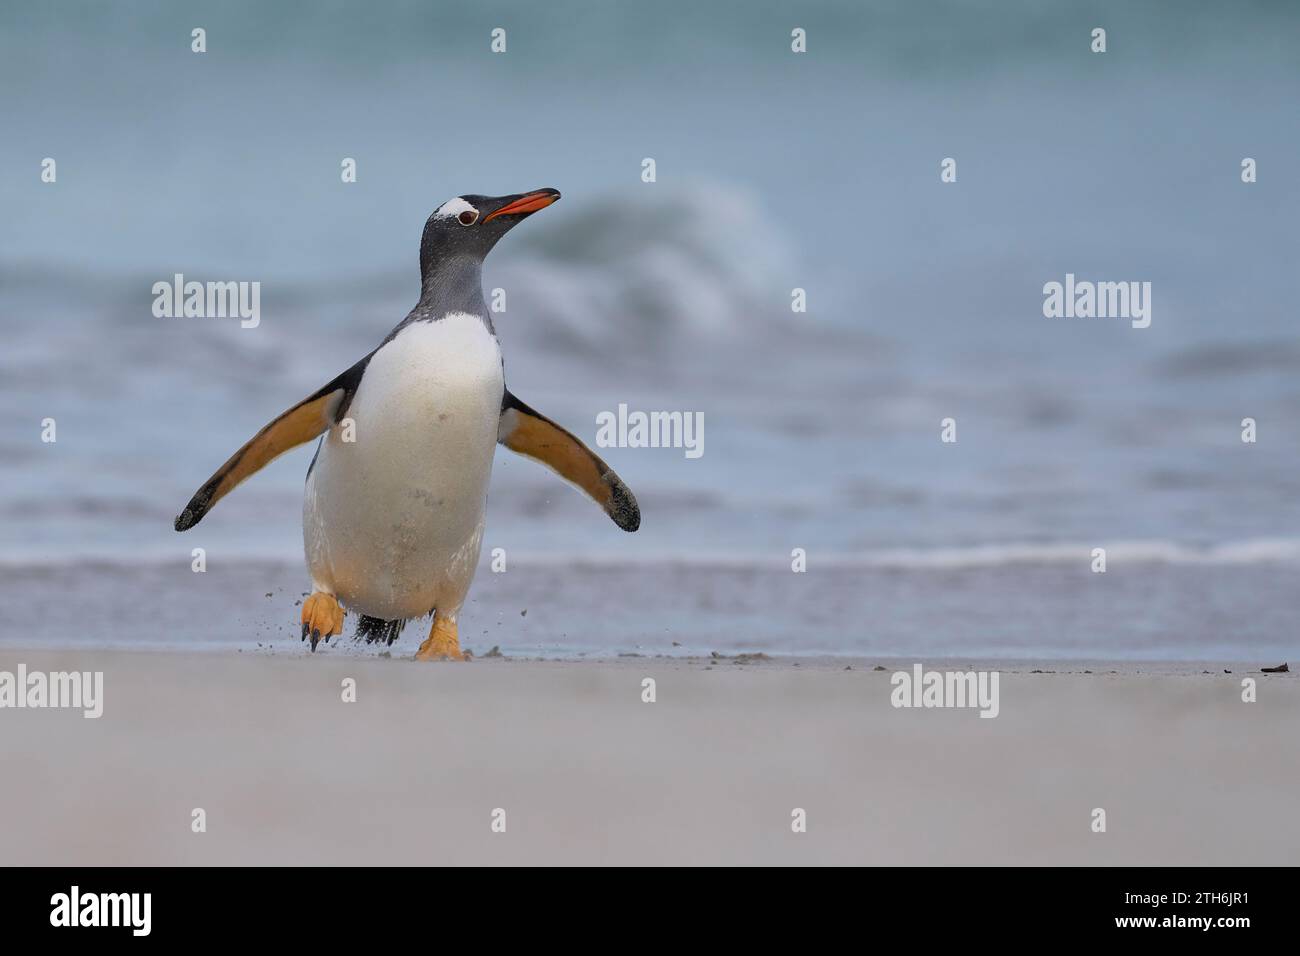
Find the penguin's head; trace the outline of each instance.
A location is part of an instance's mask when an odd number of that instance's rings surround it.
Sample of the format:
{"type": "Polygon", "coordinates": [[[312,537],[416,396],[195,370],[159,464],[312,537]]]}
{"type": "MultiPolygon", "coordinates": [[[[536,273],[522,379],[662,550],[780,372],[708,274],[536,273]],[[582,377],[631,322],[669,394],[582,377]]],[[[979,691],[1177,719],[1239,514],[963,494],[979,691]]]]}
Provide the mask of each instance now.
{"type": "Polygon", "coordinates": [[[560,198],[559,190],[543,188],[524,193],[497,197],[470,195],[456,197],[444,203],[430,215],[424,228],[421,245],[421,264],[426,276],[438,260],[458,256],[470,256],[481,260],[504,234],[531,214],[552,204],[560,198]]]}

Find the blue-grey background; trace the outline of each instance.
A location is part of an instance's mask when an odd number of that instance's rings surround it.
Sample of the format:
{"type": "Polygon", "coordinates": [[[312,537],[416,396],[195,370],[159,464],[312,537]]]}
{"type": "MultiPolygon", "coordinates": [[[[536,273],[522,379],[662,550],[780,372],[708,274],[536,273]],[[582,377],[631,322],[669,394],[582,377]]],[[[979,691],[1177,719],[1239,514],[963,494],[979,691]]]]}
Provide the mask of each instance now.
{"type": "Polygon", "coordinates": [[[0,559],[4,641],[199,646],[296,643],[301,485],[311,449],[289,455],[233,494],[193,533],[174,535],[170,521],[200,482],[258,427],[367,352],[416,300],[419,231],[427,214],[449,196],[557,186],[566,198],[513,233],[490,257],[484,283],[508,290],[508,312],[497,317],[511,390],[593,442],[597,412],[630,407],[704,412],[705,456],[688,461],[678,449],[605,451],[643,503],[644,530],[629,537],[541,468],[501,452],[494,476],[485,549],[506,548],[509,572],[479,574],[463,632],[523,653],[681,653],[708,650],[1141,658],[1282,655],[1293,648],[1294,575],[1300,568],[1300,339],[1295,330],[1300,8],[1288,3],[440,3],[47,3],[0,8],[0,559]],[[246,331],[233,319],[155,319],[150,286],[179,272],[189,279],[261,281],[262,325],[246,331]],[[1151,281],[1153,323],[1042,317],[1042,285],[1070,272],[1083,279],[1151,281]],[[1109,548],[1108,573],[1090,572],[1091,548],[1109,548]],[[207,548],[208,573],[190,572],[191,548],[207,548]],[[957,159],[958,182],[940,184],[939,161],[957,159]],[[943,417],[957,419],[958,443],[939,443],[943,417]],[[1090,53],[1090,30],[1107,29],[1108,53],[1090,53]],[[508,53],[489,52],[492,28],[507,29],[508,53]],[[807,289],[808,313],[790,312],[791,288],[807,289]],[[790,573],[791,549],[807,549],[808,573],[790,573]],[[1240,421],[1258,419],[1259,442],[1241,443],[1240,421]],[[358,183],[340,183],[342,158],[357,159],[358,183]],[[190,30],[206,28],[208,53],[190,52],[190,30]],[[790,52],[793,27],[808,30],[808,53],[790,52]],[[1259,182],[1241,183],[1240,161],[1257,159],[1259,182]],[[40,443],[44,417],[57,419],[58,443],[40,443]],[[57,159],[58,183],[39,181],[45,156],[57,159]],[[641,182],[642,158],[657,160],[658,182],[641,182]]]}

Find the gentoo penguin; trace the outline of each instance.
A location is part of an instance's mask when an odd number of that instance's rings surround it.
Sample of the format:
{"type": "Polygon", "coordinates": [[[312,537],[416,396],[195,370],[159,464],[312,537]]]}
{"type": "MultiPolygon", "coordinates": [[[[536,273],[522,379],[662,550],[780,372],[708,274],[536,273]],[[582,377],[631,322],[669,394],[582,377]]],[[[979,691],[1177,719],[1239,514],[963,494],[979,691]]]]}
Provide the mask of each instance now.
{"type": "Polygon", "coordinates": [[[617,475],[576,437],[511,394],[505,387],[502,356],[481,288],[481,263],[500,238],[523,219],[560,199],[559,191],[547,188],[504,197],[460,196],[443,203],[425,222],[420,249],[422,285],[419,302],[369,355],[265,426],[214,473],[175,520],[176,531],[191,529],[225,494],[280,455],[323,434],[307,474],[303,518],[305,553],[314,591],[301,608],[302,633],[314,651],[319,640],[341,632],[345,609],[360,615],[356,636],[392,643],[407,620],[433,614],[432,628],[416,654],[417,660],[466,659],[459,646],[456,620],[474,575],[482,541],[488,484],[496,443],[551,467],[595,500],[623,531],[637,531],[641,519],[635,498],[617,475]]]}

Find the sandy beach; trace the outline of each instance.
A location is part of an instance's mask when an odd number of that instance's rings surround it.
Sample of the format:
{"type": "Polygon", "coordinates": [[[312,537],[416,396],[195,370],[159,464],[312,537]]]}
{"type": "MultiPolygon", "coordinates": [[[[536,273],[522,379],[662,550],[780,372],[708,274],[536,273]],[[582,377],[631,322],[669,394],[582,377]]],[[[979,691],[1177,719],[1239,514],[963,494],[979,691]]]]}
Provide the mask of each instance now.
{"type": "Polygon", "coordinates": [[[891,674],[914,661],[775,658],[625,658],[603,661],[478,660],[468,664],[418,665],[399,657],[9,650],[0,651],[0,669],[103,671],[103,716],[86,720],[78,710],[0,709],[0,752],[5,753],[0,860],[7,864],[1193,864],[1294,864],[1300,857],[1300,824],[1293,813],[1300,784],[1295,728],[1300,725],[1300,687],[1293,674],[1260,674],[1258,663],[1139,664],[930,661],[926,667],[1000,671],[1000,714],[987,720],[971,709],[902,709],[891,706],[891,674]],[[1256,678],[1258,702],[1241,702],[1241,678],[1256,678]],[[1106,809],[1106,833],[1091,832],[1092,810],[1106,809]],[[791,832],[794,809],[806,811],[806,833],[791,832]],[[205,812],[206,833],[190,829],[196,807],[205,812]],[[643,702],[644,679],[654,678],[655,702],[643,702]],[[342,701],[346,679],[355,680],[356,702],[342,701]],[[492,829],[497,810],[504,810],[504,833],[492,829]]]}

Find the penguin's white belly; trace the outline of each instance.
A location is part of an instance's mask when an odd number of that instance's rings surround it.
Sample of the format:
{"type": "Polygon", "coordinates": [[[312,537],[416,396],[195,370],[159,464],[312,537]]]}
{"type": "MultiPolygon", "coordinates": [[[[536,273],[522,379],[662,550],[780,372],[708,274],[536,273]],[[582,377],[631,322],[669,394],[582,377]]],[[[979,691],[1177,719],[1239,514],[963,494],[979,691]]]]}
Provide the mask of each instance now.
{"type": "Polygon", "coordinates": [[[466,595],[477,564],[483,529],[484,513],[504,386],[499,344],[478,316],[455,312],[437,321],[414,322],[373,355],[343,419],[328,431],[307,481],[304,508],[304,543],[314,588],[333,593],[348,610],[388,620],[423,616],[435,609],[454,619],[466,595]]]}

